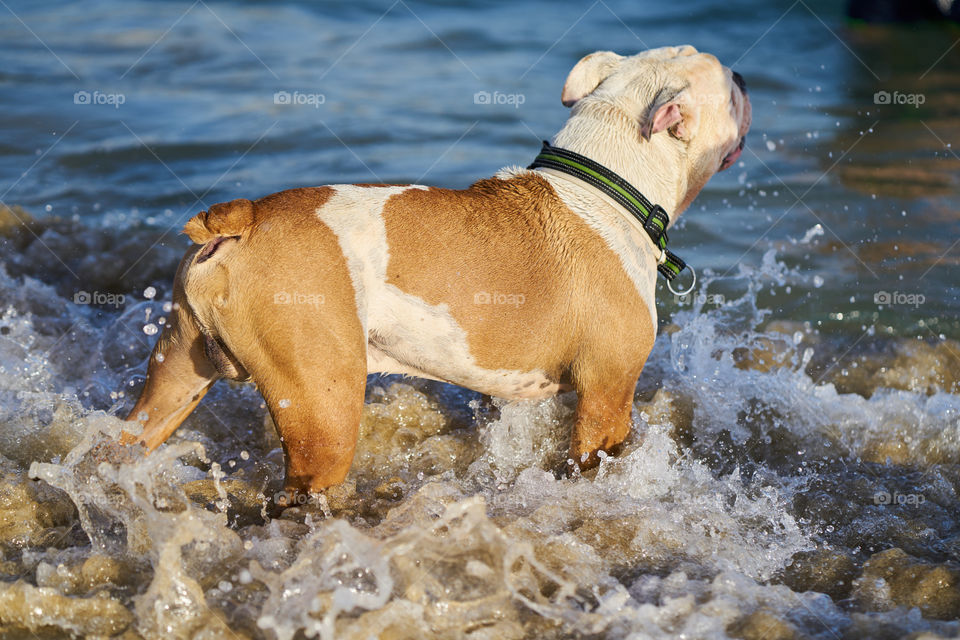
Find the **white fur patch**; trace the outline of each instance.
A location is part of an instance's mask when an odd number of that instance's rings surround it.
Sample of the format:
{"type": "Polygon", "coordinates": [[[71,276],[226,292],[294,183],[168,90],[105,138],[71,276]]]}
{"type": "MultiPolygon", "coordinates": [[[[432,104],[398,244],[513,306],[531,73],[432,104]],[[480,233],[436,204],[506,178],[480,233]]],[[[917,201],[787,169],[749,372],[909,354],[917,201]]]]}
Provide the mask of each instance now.
{"type": "Polygon", "coordinates": [[[390,197],[411,189],[429,189],[422,185],[362,187],[354,185],[330,185],[335,191],[328,201],[316,211],[319,218],[335,233],[345,257],[354,287],[358,312],[364,331],[368,333],[369,311],[369,294],[382,288],[385,281],[386,268],[389,256],[382,212],[386,202],[390,197]]]}
{"type": "Polygon", "coordinates": [[[390,197],[411,188],[428,189],[422,186],[385,187],[359,187],[352,185],[333,185],[334,193],[317,212],[318,217],[336,234],[347,261],[357,298],[357,306],[368,340],[368,372],[414,375],[453,383],[492,395],[508,398],[537,398],[555,394],[560,387],[541,371],[490,370],[478,366],[470,351],[466,333],[455,320],[446,304],[431,305],[387,282],[386,269],[390,255],[382,209],[390,197]]]}

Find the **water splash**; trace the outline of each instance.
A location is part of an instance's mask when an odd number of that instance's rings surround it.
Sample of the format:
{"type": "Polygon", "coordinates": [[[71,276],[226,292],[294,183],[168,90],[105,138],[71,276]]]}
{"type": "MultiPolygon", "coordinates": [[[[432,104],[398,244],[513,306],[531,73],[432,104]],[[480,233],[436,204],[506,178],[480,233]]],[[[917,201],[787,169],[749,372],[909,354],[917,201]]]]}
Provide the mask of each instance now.
{"type": "MultiPolygon", "coordinates": [[[[947,377],[905,379],[898,389],[884,387],[881,374],[857,378],[868,394],[845,393],[843,353],[807,325],[773,322],[756,300],[764,289],[794,285],[800,276],[768,253],[760,267],[726,279],[706,277],[704,287],[735,286],[743,292],[715,309],[699,303],[677,313],[655,347],[636,396],[633,431],[621,453],[583,475],[564,460],[575,401],[571,394],[540,402],[480,402],[433,383],[372,381],[355,463],[346,483],[318,503],[290,509],[279,520],[267,517],[267,497],[280,490],[283,454],[261,401],[251,389],[221,384],[167,445],[145,458],[112,445],[124,424],[112,415],[135,394],[146,349],[139,331],[146,309],[161,310],[163,301],[139,302],[103,323],[84,309],[67,312],[88,345],[69,346],[97,365],[87,370],[63,366],[46,321],[54,306],[8,307],[0,322],[0,391],[6,428],[0,447],[14,483],[37,477],[69,509],[55,522],[38,517],[25,544],[49,529],[61,537],[60,547],[27,552],[17,569],[49,592],[28,592],[38,602],[47,594],[85,602],[96,595],[81,585],[94,584],[109,610],[111,629],[133,628],[144,637],[223,635],[227,629],[254,637],[360,638],[430,632],[434,637],[521,638],[581,633],[626,638],[656,638],[665,634],[723,638],[761,628],[795,629],[816,638],[868,625],[828,595],[798,587],[820,579],[797,568],[797,558],[844,557],[853,571],[838,592],[841,600],[855,590],[877,624],[942,633],[957,631],[953,623],[881,612],[881,592],[853,585],[879,530],[911,553],[935,563],[954,522],[930,535],[933,504],[958,505],[951,462],[960,451],[960,402],[947,377]],[[898,505],[877,505],[872,496],[909,491],[922,492],[927,502],[913,515],[898,505]],[[105,556],[122,566],[86,583],[82,568],[105,556]],[[123,389],[125,395],[83,394],[82,390],[123,389]],[[820,509],[807,496],[826,501],[820,509]]],[[[897,350],[894,357],[920,362],[943,357],[936,351],[897,350]]],[[[4,296],[17,299],[32,282],[13,280],[4,296]]],[[[17,625],[35,628],[39,620],[9,609],[17,625]]],[[[74,629],[54,614],[42,619],[62,629],[74,629]]],[[[823,564],[824,577],[848,564],[823,564]]]]}

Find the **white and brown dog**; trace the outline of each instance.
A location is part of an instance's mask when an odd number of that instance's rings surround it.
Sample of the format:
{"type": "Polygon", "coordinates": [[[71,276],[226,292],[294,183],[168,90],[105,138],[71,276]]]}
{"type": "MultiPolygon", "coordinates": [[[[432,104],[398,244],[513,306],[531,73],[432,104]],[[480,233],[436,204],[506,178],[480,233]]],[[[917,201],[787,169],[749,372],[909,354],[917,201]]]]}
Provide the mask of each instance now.
{"type": "MultiPolygon", "coordinates": [[[[655,283],[660,250],[614,201],[590,186],[555,171],[510,168],[461,190],[409,185],[337,185],[287,190],[253,201],[241,199],[211,207],[190,220],[183,229],[196,244],[183,258],[174,280],[174,313],[151,355],[144,391],[127,419],[143,423],[142,436],[124,435],[124,442],[141,442],[152,450],[168,438],[218,378],[255,381],[279,430],[287,458],[287,492],[317,491],[343,481],[352,463],[368,373],[404,374],[444,381],[508,399],[541,398],[572,387],[579,397],[569,456],[590,465],[598,452],[618,447],[630,431],[633,390],[656,337],[655,283]]],[[[621,176],[677,219],[713,174],[737,161],[752,116],[742,79],[708,55],[686,46],[659,48],[628,57],[601,51],[581,59],[566,78],[561,101],[573,111],[552,145],[586,156],[621,176]]]]}

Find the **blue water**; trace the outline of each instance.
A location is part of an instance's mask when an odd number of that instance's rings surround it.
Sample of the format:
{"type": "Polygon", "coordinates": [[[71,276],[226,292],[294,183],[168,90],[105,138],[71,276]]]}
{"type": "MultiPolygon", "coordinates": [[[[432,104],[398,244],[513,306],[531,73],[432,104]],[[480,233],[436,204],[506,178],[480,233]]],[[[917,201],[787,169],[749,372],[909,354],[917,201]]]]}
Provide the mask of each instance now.
{"type": "Polygon", "coordinates": [[[108,2],[94,3],[10,3],[0,27],[0,50],[6,63],[0,75],[0,173],[5,180],[3,200],[39,215],[75,216],[89,227],[143,225],[174,231],[192,214],[217,201],[263,195],[291,186],[360,181],[415,182],[462,187],[509,164],[526,164],[567,115],[558,98],[566,73],[582,55],[603,47],[624,53],[684,42],[713,53],[746,76],[756,113],[747,151],[738,166],[714,178],[673,235],[676,251],[696,266],[726,275],[753,264],[770,248],[826,283],[820,288],[798,284],[793,296],[770,301],[783,315],[862,332],[863,319],[908,335],[957,334],[958,287],[949,273],[958,263],[957,158],[949,143],[957,138],[955,95],[960,49],[948,50],[957,29],[932,25],[893,28],[846,24],[838,3],[686,2],[682,6],[639,2],[547,3],[244,3],[108,2]],[[879,309],[872,298],[881,291],[923,294],[924,306],[879,309]],[[872,96],[878,90],[925,93],[925,104],[877,107],[872,96]],[[475,104],[474,95],[480,91],[522,96],[504,104],[475,104]],[[818,222],[824,231],[808,245],[793,244],[818,222]],[[277,91],[286,91],[304,104],[274,104],[277,91]],[[94,104],[75,104],[76,92],[88,92],[94,104]],[[851,324],[836,319],[843,311],[858,318],[851,324]]]}
{"type": "MultiPolygon", "coordinates": [[[[897,546],[911,556],[899,564],[959,576],[960,396],[960,156],[960,29],[950,25],[879,26],[847,23],[840,3],[824,1],[544,2],[41,2],[5,1],[0,12],[0,203],[0,257],[0,492],[37,491],[27,471],[66,492],[44,498],[67,509],[62,523],[37,518],[36,536],[1,531],[0,593],[17,579],[79,599],[99,592],[70,573],[105,547],[130,573],[98,591],[133,612],[132,628],[146,638],[223,633],[222,624],[253,637],[369,637],[390,628],[399,637],[462,637],[468,629],[478,637],[741,637],[752,613],[769,611],[807,637],[898,637],[923,630],[956,637],[955,580],[922,603],[900,584],[892,602],[877,556],[897,546]],[[116,434],[121,416],[139,390],[154,337],[143,332],[163,317],[172,275],[188,241],[178,231],[187,218],[214,203],[298,186],[348,182],[415,182],[461,188],[508,165],[526,165],[567,117],[559,97],[567,72],[583,55],[602,48],[624,53],[685,42],[711,53],[746,77],[755,118],[741,162],[713,179],[671,233],[671,247],[701,273],[698,304],[658,291],[662,331],[637,389],[635,428],[623,451],[592,477],[557,477],[571,422],[572,398],[506,406],[436,383],[372,379],[358,454],[332,519],[315,510],[263,521],[259,499],[281,489],[282,451],[256,389],[220,383],[163,448],[147,459],[102,466],[94,447],[100,431],[116,434]],[[77,305],[79,292],[118,296],[119,304],[77,305]],[[905,104],[876,104],[878,90],[911,98],[905,104]],[[231,505],[215,489],[225,472],[231,505]]],[[[0,503],[0,522],[34,522],[16,511],[20,498],[0,503]]],[[[0,601],[0,621],[21,619],[0,601]]],[[[53,629],[77,629],[53,616],[53,629]]]]}

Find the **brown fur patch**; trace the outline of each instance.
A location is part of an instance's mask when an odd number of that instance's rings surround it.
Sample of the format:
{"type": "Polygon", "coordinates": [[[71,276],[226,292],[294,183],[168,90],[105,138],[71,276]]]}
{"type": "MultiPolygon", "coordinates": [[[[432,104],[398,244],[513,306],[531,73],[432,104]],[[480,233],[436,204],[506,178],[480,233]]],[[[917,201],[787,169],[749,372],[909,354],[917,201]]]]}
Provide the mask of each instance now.
{"type": "Polygon", "coordinates": [[[543,176],[530,174],[508,179],[482,179],[466,190],[412,189],[389,198],[384,213],[390,257],[387,269],[388,282],[432,305],[447,304],[455,320],[467,333],[471,353],[482,368],[528,371],[539,368],[558,381],[578,359],[592,353],[601,358],[594,366],[620,368],[620,375],[642,364],[653,343],[655,333],[649,312],[615,254],[591,228],[565,206],[543,176]]]}

